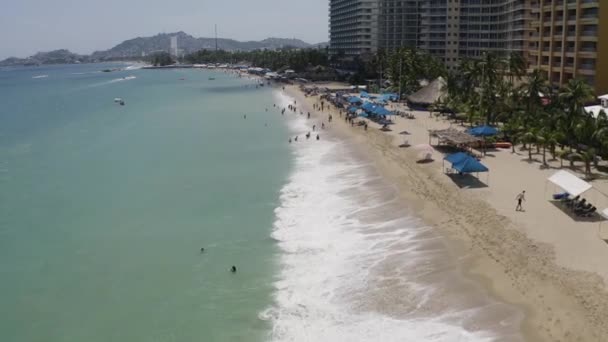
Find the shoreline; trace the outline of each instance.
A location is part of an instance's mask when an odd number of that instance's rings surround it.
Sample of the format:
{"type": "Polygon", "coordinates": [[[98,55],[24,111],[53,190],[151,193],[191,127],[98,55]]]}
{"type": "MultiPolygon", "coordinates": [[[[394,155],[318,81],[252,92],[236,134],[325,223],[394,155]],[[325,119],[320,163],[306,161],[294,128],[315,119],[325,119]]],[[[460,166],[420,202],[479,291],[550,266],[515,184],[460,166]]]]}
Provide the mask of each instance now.
{"type": "MultiPolygon", "coordinates": [[[[436,229],[446,239],[456,255],[467,255],[462,262],[462,273],[486,289],[491,296],[503,302],[515,305],[524,311],[525,317],[521,327],[525,340],[570,341],[601,341],[608,335],[602,314],[608,307],[598,302],[605,290],[599,278],[584,271],[572,271],[557,264],[552,246],[529,238],[518,222],[514,222],[505,216],[483,198],[467,189],[460,189],[438,178],[437,164],[416,164],[411,151],[398,148],[394,136],[380,131],[373,125],[366,131],[341,122],[336,110],[330,106],[335,123],[328,125],[328,129],[342,139],[352,141],[359,151],[374,161],[376,168],[382,176],[398,188],[399,196],[412,208],[415,215],[436,229]]],[[[307,97],[295,86],[285,86],[285,92],[300,103],[307,103],[307,112],[317,100],[316,96],[307,97]]],[[[314,118],[324,120],[329,111],[320,112],[309,110],[314,118]]]]}

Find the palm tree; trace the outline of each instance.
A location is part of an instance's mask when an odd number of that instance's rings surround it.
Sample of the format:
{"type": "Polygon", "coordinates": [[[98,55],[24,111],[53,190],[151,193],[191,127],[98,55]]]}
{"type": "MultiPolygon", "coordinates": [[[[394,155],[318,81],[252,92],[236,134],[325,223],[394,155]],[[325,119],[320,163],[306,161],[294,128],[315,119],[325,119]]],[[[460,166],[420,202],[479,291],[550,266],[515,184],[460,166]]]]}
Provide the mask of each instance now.
{"type": "MultiPolygon", "coordinates": [[[[560,168],[563,168],[563,160],[569,157],[572,153],[568,151],[562,150],[557,154],[560,159],[560,168]]],[[[573,167],[573,163],[571,159],[570,162],[571,167],[573,167]]]]}
{"type": "Polygon", "coordinates": [[[526,62],[523,57],[521,53],[522,52],[512,51],[508,58],[508,65],[509,73],[511,80],[512,85],[515,77],[519,79],[526,73],[526,62]]]}
{"type": "Polygon", "coordinates": [[[481,111],[485,118],[487,124],[493,123],[493,112],[497,99],[497,90],[500,82],[502,82],[502,78],[499,71],[504,70],[504,62],[494,53],[485,53],[481,60],[476,61],[475,66],[476,75],[478,80],[478,84],[481,88],[481,91],[479,105],[481,111]]]}
{"type": "Polygon", "coordinates": [[[529,144],[528,150],[529,160],[532,160],[532,144],[538,141],[537,136],[534,131],[526,131],[519,136],[519,140],[520,140],[525,144],[529,144]]]}
{"type": "Polygon", "coordinates": [[[584,111],[584,104],[588,101],[593,98],[593,89],[584,81],[580,79],[571,79],[568,83],[562,90],[559,95],[559,99],[565,108],[563,120],[563,129],[569,144],[571,146],[576,142],[575,129],[579,121],[583,117],[584,111]]]}
{"type": "MultiPolygon", "coordinates": [[[[582,160],[585,166],[585,172],[586,176],[590,176],[591,174],[591,164],[596,158],[596,153],[595,149],[591,148],[586,151],[577,153],[571,153],[569,157],[571,161],[576,160],[582,160]]],[[[570,164],[573,165],[573,163],[570,164]]]]}
{"type": "Polygon", "coordinates": [[[540,131],[537,136],[537,146],[542,146],[542,160],[544,165],[547,165],[546,158],[546,152],[548,147],[551,153],[553,159],[555,159],[555,147],[558,142],[559,135],[556,131],[552,131],[550,127],[543,127],[540,131]]]}

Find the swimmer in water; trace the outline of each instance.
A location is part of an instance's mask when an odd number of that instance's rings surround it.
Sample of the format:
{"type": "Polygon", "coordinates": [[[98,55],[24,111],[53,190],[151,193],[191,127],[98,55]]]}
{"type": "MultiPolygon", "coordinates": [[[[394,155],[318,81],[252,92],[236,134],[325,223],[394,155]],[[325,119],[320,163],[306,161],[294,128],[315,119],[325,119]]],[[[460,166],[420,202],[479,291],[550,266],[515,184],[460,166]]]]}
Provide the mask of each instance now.
{"type": "Polygon", "coordinates": [[[243,118],[246,119],[246,115],[244,115],[243,118]]]}
{"type": "Polygon", "coordinates": [[[202,254],[205,250],[205,248],[201,248],[200,251],[202,254]]]}
{"type": "Polygon", "coordinates": [[[233,265],[230,270],[232,274],[233,273],[236,273],[237,271],[237,270],[236,266],[233,265]]]}

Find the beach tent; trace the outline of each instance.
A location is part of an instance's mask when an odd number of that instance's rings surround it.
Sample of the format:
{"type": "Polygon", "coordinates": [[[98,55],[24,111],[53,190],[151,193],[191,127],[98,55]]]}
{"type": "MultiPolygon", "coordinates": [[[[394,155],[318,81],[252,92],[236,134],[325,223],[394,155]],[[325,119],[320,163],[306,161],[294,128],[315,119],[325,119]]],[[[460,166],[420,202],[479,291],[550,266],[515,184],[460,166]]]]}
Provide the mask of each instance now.
{"type": "Polygon", "coordinates": [[[444,159],[452,164],[452,169],[456,170],[461,173],[469,173],[488,172],[489,170],[486,166],[482,164],[473,157],[463,152],[458,152],[444,157],[444,159]]]}
{"type": "Polygon", "coordinates": [[[354,96],[348,98],[348,102],[352,104],[355,103],[360,103],[364,102],[358,97],[354,96]]]}
{"type": "Polygon", "coordinates": [[[452,163],[452,168],[461,173],[472,173],[487,172],[490,170],[486,166],[482,164],[473,157],[470,157],[453,164],[452,163]]]}
{"type": "Polygon", "coordinates": [[[556,185],[565,191],[572,196],[577,196],[582,194],[592,188],[592,185],[589,183],[584,181],[570,172],[563,170],[558,171],[548,178],[548,181],[556,185]]]}
{"type": "Polygon", "coordinates": [[[458,163],[470,157],[467,153],[462,152],[458,152],[458,153],[451,154],[445,157],[444,159],[452,164],[458,163]]]}
{"type": "Polygon", "coordinates": [[[480,137],[494,136],[498,134],[498,132],[499,132],[497,128],[486,125],[482,125],[482,126],[475,127],[468,130],[468,133],[473,136],[480,137]]]}

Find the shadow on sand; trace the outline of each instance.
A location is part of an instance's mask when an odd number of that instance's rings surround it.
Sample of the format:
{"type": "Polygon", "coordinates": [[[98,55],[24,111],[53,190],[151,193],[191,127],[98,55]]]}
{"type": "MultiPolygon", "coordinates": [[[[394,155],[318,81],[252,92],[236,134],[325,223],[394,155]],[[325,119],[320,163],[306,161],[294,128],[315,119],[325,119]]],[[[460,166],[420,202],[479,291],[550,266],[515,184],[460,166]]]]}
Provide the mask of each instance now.
{"type": "Polygon", "coordinates": [[[447,176],[460,188],[466,188],[470,189],[485,188],[489,186],[478,179],[478,178],[470,174],[466,174],[462,175],[458,174],[448,174],[447,176]]]}
{"type": "Polygon", "coordinates": [[[561,202],[559,201],[552,200],[551,203],[562,212],[568,216],[573,220],[579,222],[600,222],[605,220],[598,214],[596,213],[589,217],[580,217],[576,215],[568,208],[561,202]]]}

